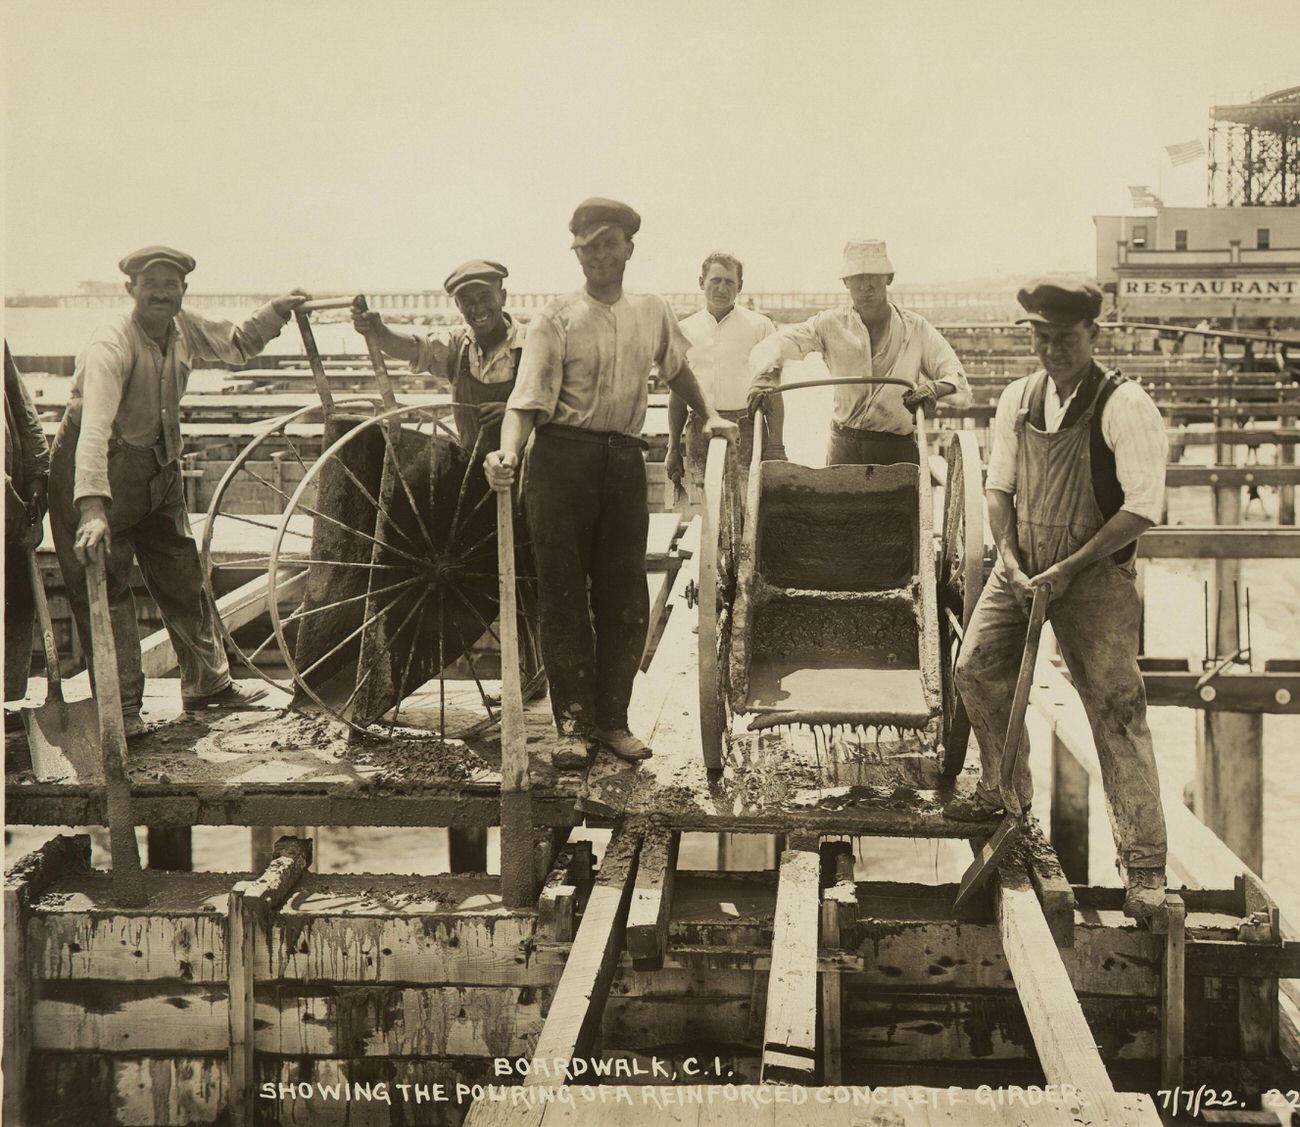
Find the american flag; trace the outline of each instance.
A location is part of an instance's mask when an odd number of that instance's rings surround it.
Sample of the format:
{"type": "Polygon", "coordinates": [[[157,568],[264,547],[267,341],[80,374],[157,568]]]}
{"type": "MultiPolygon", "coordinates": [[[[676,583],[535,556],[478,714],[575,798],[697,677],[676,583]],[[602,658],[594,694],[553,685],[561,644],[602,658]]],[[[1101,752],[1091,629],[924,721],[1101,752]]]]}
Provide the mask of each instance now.
{"type": "Polygon", "coordinates": [[[1132,202],[1132,207],[1136,209],[1157,208],[1161,206],[1161,200],[1145,185],[1136,186],[1130,185],[1129,190],[1132,202]]]}
{"type": "Polygon", "coordinates": [[[1204,145],[1198,139],[1172,145],[1166,147],[1166,151],[1169,156],[1172,165],[1176,167],[1195,160],[1205,154],[1204,145]]]}

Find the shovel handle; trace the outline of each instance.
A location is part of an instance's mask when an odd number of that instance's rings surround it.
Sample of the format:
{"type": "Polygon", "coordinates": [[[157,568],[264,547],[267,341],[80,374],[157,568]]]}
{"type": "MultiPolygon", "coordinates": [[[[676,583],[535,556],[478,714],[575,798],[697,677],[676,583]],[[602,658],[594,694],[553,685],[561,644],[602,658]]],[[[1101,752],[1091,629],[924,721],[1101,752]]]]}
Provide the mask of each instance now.
{"type": "MultiPolygon", "coordinates": [[[[398,406],[381,347],[373,337],[366,337],[367,348],[382,400],[386,410],[394,409],[398,406]]],[[[351,307],[360,312],[367,312],[368,306],[365,296],[359,294],[351,301],[351,307]]]]}
{"type": "Polygon", "coordinates": [[[51,616],[41,574],[34,549],[27,547],[26,552],[33,598],[38,623],[40,628],[46,666],[47,686],[47,696],[57,700],[63,700],[60,662],[55,643],[51,616]]]}
{"type": "Polygon", "coordinates": [[[502,790],[516,792],[529,790],[526,738],[524,725],[516,607],[516,589],[513,500],[510,489],[496,492],[499,589],[499,629],[501,672],[501,712],[502,790]]]}
{"type": "Polygon", "coordinates": [[[129,784],[125,770],[127,752],[117,662],[105,572],[105,552],[102,542],[91,550],[86,570],[94,668],[94,696],[98,713],[110,839],[114,897],[125,906],[142,906],[148,902],[136,839],[129,784]]]}
{"type": "Polygon", "coordinates": [[[1024,751],[1024,721],[1036,663],[1040,639],[1050,597],[1050,586],[1040,586],[1034,590],[1025,645],[1015,690],[1003,752],[1001,768],[1001,791],[1005,808],[1010,815],[1020,816],[1021,810],[1015,786],[1016,773],[1024,751]]]}

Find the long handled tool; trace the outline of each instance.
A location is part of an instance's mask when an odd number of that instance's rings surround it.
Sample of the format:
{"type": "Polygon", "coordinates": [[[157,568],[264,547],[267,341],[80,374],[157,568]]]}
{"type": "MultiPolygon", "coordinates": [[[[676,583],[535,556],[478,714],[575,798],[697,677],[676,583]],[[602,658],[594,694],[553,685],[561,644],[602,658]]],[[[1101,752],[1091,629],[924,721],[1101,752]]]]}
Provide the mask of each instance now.
{"type": "Polygon", "coordinates": [[[55,643],[52,623],[45,591],[34,551],[29,547],[26,552],[33,598],[44,651],[47,674],[47,696],[44,704],[37,709],[24,709],[22,713],[34,775],[40,781],[93,779],[101,773],[95,701],[89,698],[69,704],[64,698],[60,662],[55,643]]]}
{"type": "Polygon", "coordinates": [[[963,876],[953,907],[955,911],[961,908],[990,878],[1022,832],[1024,820],[1014,782],[1022,757],[1026,752],[1024,722],[1050,590],[1044,586],[1034,590],[1025,647],[1017,680],[1001,763],[1000,789],[1005,812],[1001,823],[981,848],[963,876]]]}
{"type": "Polygon", "coordinates": [[[501,744],[501,825],[500,866],[503,900],[507,907],[523,907],[535,902],[536,892],[533,872],[531,810],[527,744],[523,710],[516,602],[516,579],[512,493],[508,490],[497,491],[497,532],[499,587],[499,627],[501,678],[500,734],[501,744]]]}
{"type": "Polygon", "coordinates": [[[112,628],[105,574],[104,549],[102,544],[90,554],[87,578],[94,670],[95,703],[97,707],[110,838],[113,894],[119,904],[129,907],[144,906],[148,901],[137,845],[129,784],[125,771],[127,752],[118,674],[117,658],[112,628]]]}

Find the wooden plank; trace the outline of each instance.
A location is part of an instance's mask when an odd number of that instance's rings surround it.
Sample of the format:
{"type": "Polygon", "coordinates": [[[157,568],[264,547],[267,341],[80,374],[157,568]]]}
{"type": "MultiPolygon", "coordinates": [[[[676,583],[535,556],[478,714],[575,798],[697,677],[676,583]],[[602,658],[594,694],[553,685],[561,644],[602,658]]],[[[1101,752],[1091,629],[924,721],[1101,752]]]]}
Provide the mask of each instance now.
{"type": "Polygon", "coordinates": [[[550,987],[520,988],[513,986],[452,986],[410,987],[382,985],[365,987],[284,989],[273,986],[259,987],[253,1009],[255,1050],[285,1056],[522,1057],[531,1052],[543,1025],[543,1016],[553,996],[550,987]]]}
{"type": "Polygon", "coordinates": [[[576,1058],[589,1056],[600,1023],[622,943],[628,905],[636,871],[641,835],[625,826],[616,831],[607,848],[533,1056],[534,1062],[546,1062],[541,1076],[535,1068],[529,1075],[528,1084],[544,1083],[576,1058]]]}
{"type": "Polygon", "coordinates": [[[1185,526],[1153,528],[1142,536],[1138,543],[1139,558],[1202,559],[1294,559],[1300,557],[1300,529],[1271,526],[1256,527],[1201,527],[1185,526]]]}
{"type": "Polygon", "coordinates": [[[1030,880],[1043,908],[1043,912],[1058,947],[1069,948],[1074,942],[1075,903],[1074,893],[1052,848],[1044,838],[1037,822],[1030,819],[1025,840],[1025,852],[1030,880]]]}
{"type": "Polygon", "coordinates": [[[225,986],[196,986],[171,983],[48,982],[38,985],[32,1009],[31,1040],[32,1049],[137,1053],[169,1053],[182,1046],[186,1052],[225,1052],[229,1041],[227,992],[225,986]]]}
{"type": "Polygon", "coordinates": [[[226,1060],[218,1056],[114,1056],[98,1053],[41,1052],[32,1056],[32,1090],[62,1098],[62,1106],[47,1107],[47,1122],[69,1123],[80,1122],[111,1127],[190,1127],[227,1122],[225,1111],[227,1099],[226,1060]]]}
{"type": "Polygon", "coordinates": [[[140,981],[171,978],[202,983],[226,981],[227,974],[226,928],[223,916],[211,913],[187,915],[131,915],[60,911],[43,913],[29,922],[27,931],[33,970],[44,979],[140,981]]]}
{"type": "Polygon", "coordinates": [[[1165,1090],[1182,1086],[1185,1037],[1185,931],[1186,909],[1181,897],[1169,893],[1165,899],[1166,936],[1162,977],[1161,1040],[1161,1085],[1165,1090]]]}
{"type": "Polygon", "coordinates": [[[1120,1122],[1121,1116],[1114,1087],[1097,1051],[1097,1047],[1033,890],[1024,873],[1005,869],[999,873],[997,902],[999,928],[1005,953],[1032,1035],[1044,1076],[1049,1084],[1071,1084],[1088,1093],[1103,1121],[1120,1122]]]}
{"type": "Polygon", "coordinates": [[[819,858],[817,852],[788,850],[782,854],[773,932],[772,963],[769,975],[763,1050],[762,1079],[766,1082],[811,1082],[816,1069],[817,990],[816,961],[818,942],[819,858]]]}
{"type": "Polygon", "coordinates": [[[585,845],[590,854],[590,843],[584,842],[565,845],[556,856],[555,866],[548,876],[539,897],[536,934],[540,941],[555,943],[569,943],[574,938],[577,889],[573,875],[578,844],[585,845]]]}
{"type": "Polygon", "coordinates": [[[668,930],[680,837],[678,832],[662,828],[647,832],[642,844],[636,879],[629,908],[626,935],[627,950],[636,969],[652,970],[661,968],[668,945],[668,930]]]}
{"type": "MultiPolygon", "coordinates": [[[[217,613],[229,630],[233,631],[257,618],[265,612],[270,591],[268,574],[262,574],[216,600],[217,613]]],[[[141,641],[141,661],[145,677],[162,677],[177,667],[177,658],[170,637],[164,628],[145,636],[141,641]]],[[[282,579],[277,588],[277,596],[282,600],[297,599],[305,584],[306,570],[282,579]]]]}
{"type": "MultiPolygon", "coordinates": [[[[822,893],[819,945],[824,948],[853,948],[856,938],[858,905],[852,844],[848,842],[826,842],[821,848],[822,879],[829,884],[822,893]]],[[[824,1083],[838,1084],[842,1077],[842,1025],[843,981],[840,972],[822,970],[819,975],[822,1059],[821,1078],[824,1083]]]]}
{"type": "Polygon", "coordinates": [[[250,1127],[255,1117],[254,1069],[255,1035],[254,966],[259,937],[265,938],[271,915],[288,897],[311,863],[312,848],[311,841],[282,836],[275,844],[271,861],[259,877],[236,884],[229,894],[227,917],[228,943],[228,1060],[232,1127],[250,1127]]]}
{"type": "Polygon", "coordinates": [[[40,1091],[29,1086],[29,1064],[32,1050],[33,986],[28,940],[30,904],[51,883],[67,872],[88,870],[90,866],[90,839],[88,835],[59,835],[25,856],[6,873],[4,888],[3,921],[4,975],[3,1000],[3,1120],[20,1125],[28,1120],[28,1091],[40,1091]]]}

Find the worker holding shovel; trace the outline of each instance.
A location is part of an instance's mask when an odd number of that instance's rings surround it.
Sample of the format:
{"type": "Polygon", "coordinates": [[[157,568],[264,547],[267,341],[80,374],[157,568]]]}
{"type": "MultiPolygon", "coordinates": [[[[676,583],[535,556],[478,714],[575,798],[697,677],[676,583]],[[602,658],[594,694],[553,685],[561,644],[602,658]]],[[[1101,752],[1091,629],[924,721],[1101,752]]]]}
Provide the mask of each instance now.
{"type": "Polygon", "coordinates": [[[1141,606],[1135,582],[1136,541],[1161,517],[1167,448],[1163,419],[1141,386],[1103,369],[1093,360],[1102,295],[1094,285],[1043,279],[1019,291],[1042,370],[1012,382],[1002,394],[996,414],[986,486],[990,523],[999,558],[966,630],[955,676],[981,750],[981,782],[972,796],[953,799],[943,811],[950,818],[970,822],[993,821],[1009,807],[1027,811],[1033,794],[1026,757],[1022,754],[1004,793],[1001,761],[1008,725],[1035,590],[1049,589],[1047,610],[1062,656],[1082,700],[1094,735],[1127,891],[1123,910],[1134,918],[1150,918],[1162,908],[1165,892],[1166,833],[1143,684],[1137,660],[1141,606]]]}

